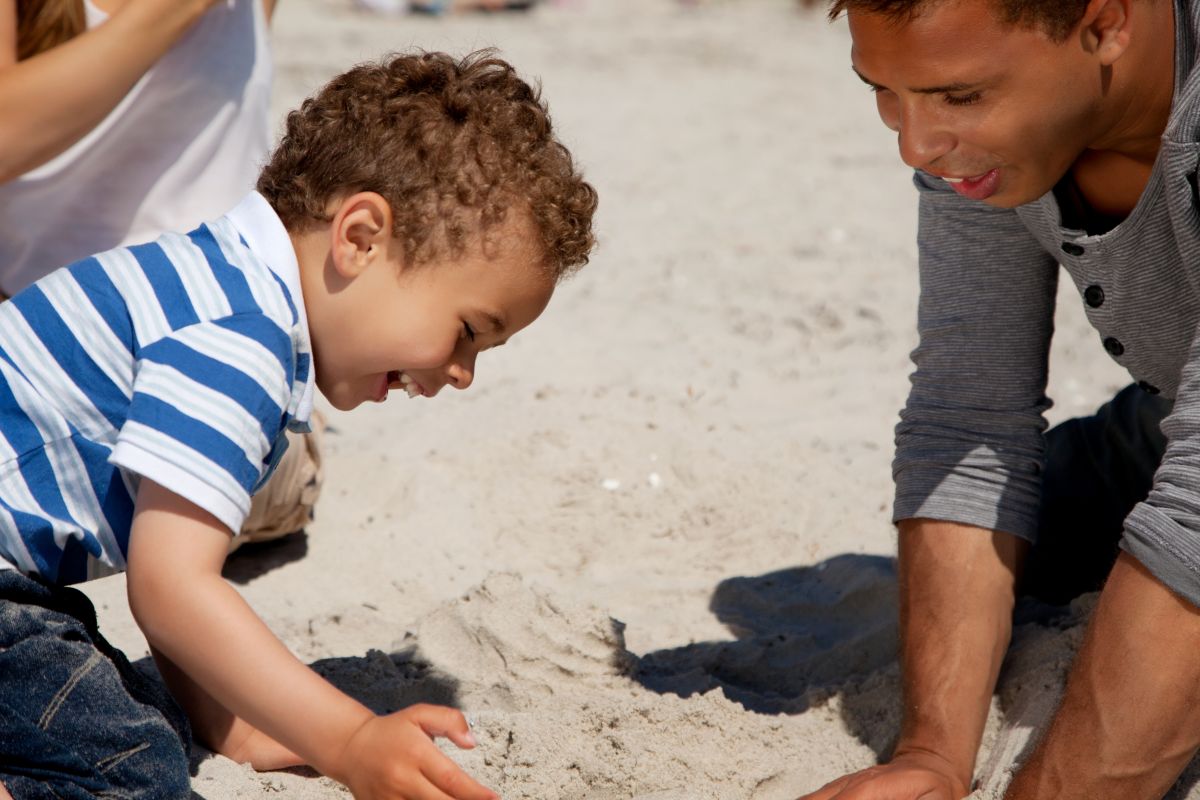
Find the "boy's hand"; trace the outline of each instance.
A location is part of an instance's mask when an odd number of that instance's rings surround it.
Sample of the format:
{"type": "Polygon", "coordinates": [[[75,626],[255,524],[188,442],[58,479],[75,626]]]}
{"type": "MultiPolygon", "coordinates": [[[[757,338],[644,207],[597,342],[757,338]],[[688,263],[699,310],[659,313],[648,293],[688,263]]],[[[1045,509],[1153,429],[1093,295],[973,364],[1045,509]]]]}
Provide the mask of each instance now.
{"type": "Polygon", "coordinates": [[[337,778],[346,784],[359,800],[498,800],[498,795],[474,781],[434,745],[432,738],[444,735],[460,748],[469,749],[477,745],[465,718],[457,709],[421,704],[389,715],[370,718],[351,736],[341,756],[337,778]]]}

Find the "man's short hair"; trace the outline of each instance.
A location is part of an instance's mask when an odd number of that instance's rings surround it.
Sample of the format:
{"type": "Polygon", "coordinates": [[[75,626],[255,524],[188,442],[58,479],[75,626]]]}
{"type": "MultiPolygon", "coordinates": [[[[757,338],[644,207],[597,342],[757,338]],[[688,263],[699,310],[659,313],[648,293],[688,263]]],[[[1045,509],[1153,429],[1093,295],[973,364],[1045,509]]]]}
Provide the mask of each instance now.
{"type": "Polygon", "coordinates": [[[597,203],[595,190],[576,171],[571,155],[553,135],[549,114],[539,91],[518,77],[513,68],[490,51],[480,51],[459,60],[443,53],[396,54],[376,63],[362,64],[337,77],[287,116],[285,133],[256,184],[290,230],[303,230],[329,221],[330,203],[359,191],[377,192],[391,205],[395,234],[409,263],[418,264],[448,255],[457,256],[505,219],[526,217],[531,222],[544,266],[557,279],[586,263],[594,242],[591,220],[597,203]]]}
{"type": "MultiPolygon", "coordinates": [[[[998,18],[1006,24],[1024,28],[1039,29],[1056,42],[1063,42],[1082,18],[1087,6],[1087,0],[990,0],[998,18]]],[[[847,11],[884,15],[897,23],[905,23],[917,17],[931,6],[948,0],[831,0],[829,14],[831,21],[847,11]]]]}

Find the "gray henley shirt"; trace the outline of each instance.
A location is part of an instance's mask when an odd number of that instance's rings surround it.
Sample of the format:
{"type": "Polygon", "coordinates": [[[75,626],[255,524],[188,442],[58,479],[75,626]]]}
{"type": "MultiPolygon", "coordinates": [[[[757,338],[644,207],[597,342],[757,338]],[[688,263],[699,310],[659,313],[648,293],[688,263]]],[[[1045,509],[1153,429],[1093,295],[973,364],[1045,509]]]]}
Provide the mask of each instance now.
{"type": "Polygon", "coordinates": [[[999,209],[958,196],[942,181],[918,171],[920,298],[912,390],[896,430],[894,519],[929,517],[1004,531],[1031,540],[1036,536],[1045,422],[1047,368],[1059,263],[1071,278],[1103,346],[1144,387],[1174,400],[1174,409],[1161,426],[1169,442],[1149,497],[1127,516],[1122,545],[1169,587],[1200,606],[1200,215],[1200,69],[1196,65],[1200,12],[1189,0],[1176,0],[1175,84],[1173,106],[1152,173],[1135,209],[1121,223],[1101,236],[1066,227],[1053,192],[1017,209],[999,209]]]}

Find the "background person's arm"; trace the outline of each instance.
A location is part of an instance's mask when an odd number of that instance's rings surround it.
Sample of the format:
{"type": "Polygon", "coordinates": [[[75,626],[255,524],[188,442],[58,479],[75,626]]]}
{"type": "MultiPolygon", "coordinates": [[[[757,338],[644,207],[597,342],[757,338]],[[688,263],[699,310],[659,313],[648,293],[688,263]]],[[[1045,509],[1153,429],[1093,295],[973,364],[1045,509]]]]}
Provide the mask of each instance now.
{"type": "Polygon", "coordinates": [[[1200,609],[1171,592],[1129,553],[1122,553],[1109,577],[1068,680],[1063,702],[1044,737],[1005,795],[1010,800],[1085,800],[1112,798],[1156,800],[1164,795],[1200,746],[1200,660],[1195,656],[1200,642],[1200,609]]]}
{"type": "Polygon", "coordinates": [[[86,135],[110,113],[147,70],[211,7],[216,0],[130,0],[104,24],[24,61],[17,61],[16,0],[0,0],[0,182],[8,181],[54,158],[86,135]]]}
{"type": "Polygon", "coordinates": [[[895,752],[888,763],[846,776],[807,796],[803,800],[830,800],[847,795],[859,800],[957,800],[969,792],[977,753],[998,674],[1011,634],[1011,621],[1017,575],[1028,545],[1015,537],[955,523],[909,519],[899,524],[901,657],[903,685],[903,715],[901,733],[895,752]]]}

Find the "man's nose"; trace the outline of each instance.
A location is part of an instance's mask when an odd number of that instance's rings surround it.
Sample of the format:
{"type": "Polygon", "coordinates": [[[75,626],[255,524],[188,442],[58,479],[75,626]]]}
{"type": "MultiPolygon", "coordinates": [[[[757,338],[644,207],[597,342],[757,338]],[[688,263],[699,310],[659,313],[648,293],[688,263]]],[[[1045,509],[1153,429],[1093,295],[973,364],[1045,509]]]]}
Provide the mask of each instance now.
{"type": "Polygon", "coordinates": [[[925,169],[952,150],[954,146],[954,137],[924,110],[916,107],[920,102],[900,108],[895,117],[895,125],[888,125],[897,132],[900,155],[905,164],[916,169],[925,169]]]}
{"type": "Polygon", "coordinates": [[[465,390],[472,384],[474,375],[476,355],[473,351],[456,356],[446,367],[447,383],[459,390],[465,390]]]}

